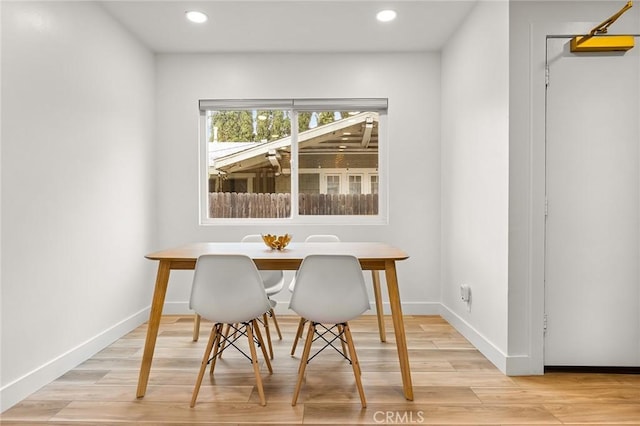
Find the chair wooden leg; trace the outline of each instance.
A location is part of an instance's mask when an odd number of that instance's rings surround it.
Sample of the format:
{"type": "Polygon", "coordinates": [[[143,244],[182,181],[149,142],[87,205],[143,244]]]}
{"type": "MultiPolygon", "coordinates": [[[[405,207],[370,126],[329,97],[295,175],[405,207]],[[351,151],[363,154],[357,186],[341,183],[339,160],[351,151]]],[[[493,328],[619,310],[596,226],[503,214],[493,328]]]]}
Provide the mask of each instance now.
{"type": "MultiPolygon", "coordinates": [[[[223,329],[223,324],[215,324],[214,326],[217,330],[216,337],[213,346],[213,353],[210,368],[210,373],[209,371],[210,376],[213,376],[216,363],[217,359],[221,356],[221,350],[220,340],[224,334],[223,329]]],[[[228,334],[228,327],[227,332],[228,334]]]]}
{"type": "Polygon", "coordinates": [[[270,310],[270,315],[274,323],[279,339],[280,340],[282,340],[282,336],[277,319],[276,315],[273,309],[270,310]]]}
{"type": "Polygon", "coordinates": [[[264,406],[266,405],[266,400],[260,374],[255,345],[252,330],[252,328],[256,326],[248,323],[246,325],[246,332],[248,339],[249,346],[251,354],[251,358],[255,376],[256,380],[256,384],[258,391],[261,405],[264,406]]]}
{"type": "Polygon", "coordinates": [[[304,325],[306,321],[307,320],[301,317],[297,328],[292,347],[291,352],[291,356],[294,356],[298,341],[302,336],[303,335],[304,325]]]}
{"type": "Polygon", "coordinates": [[[344,328],[342,325],[338,324],[337,326],[338,332],[340,336],[340,340],[342,352],[343,354],[347,355],[347,349],[345,343],[344,328]]]}
{"type": "Polygon", "coordinates": [[[194,317],[194,321],[193,334],[192,341],[197,342],[199,338],[199,334],[201,318],[199,314],[195,314],[194,317]]]}
{"type": "MultiPolygon", "coordinates": [[[[230,324],[225,324],[223,333],[223,337],[224,336],[228,338],[229,337],[229,333],[231,326],[230,324]]],[[[226,340],[222,340],[220,349],[220,353],[219,358],[222,358],[222,352],[226,345],[226,340]]],[[[234,333],[232,336],[234,338],[237,332],[237,324],[234,324],[234,333]]]]}
{"type": "Polygon", "coordinates": [[[380,275],[378,270],[372,270],[372,278],[376,310],[379,333],[381,342],[386,342],[386,334],[384,322],[384,312],[382,302],[382,297],[380,285],[380,275]]]}
{"type": "Polygon", "coordinates": [[[205,351],[197,379],[192,396],[190,407],[194,408],[199,391],[207,364],[210,355],[213,347],[214,342],[217,337],[217,324],[212,329],[205,351]]]}
{"type": "MultiPolygon", "coordinates": [[[[361,377],[361,369],[357,355],[355,351],[355,343],[353,347],[353,351],[352,353],[350,348],[349,353],[349,359],[351,362],[351,364],[357,366],[357,368],[358,376],[361,377]]],[[[352,343],[353,341],[352,336],[350,332],[350,327],[349,329],[349,333],[351,336],[352,343]]],[[[345,329],[345,340],[346,338],[346,327],[345,329]]]]}
{"type": "Polygon", "coordinates": [[[296,405],[305,371],[309,356],[313,339],[315,334],[315,326],[313,322],[309,322],[309,326],[301,360],[298,371],[298,376],[296,384],[292,401],[292,406],[296,405]]]}
{"type": "Polygon", "coordinates": [[[361,401],[362,407],[366,409],[366,400],[363,387],[361,381],[361,371],[360,367],[356,353],[355,348],[349,326],[348,324],[344,324],[344,329],[348,347],[349,347],[349,353],[354,374],[361,401]]]}
{"type": "Polygon", "coordinates": [[[257,338],[261,348],[265,362],[270,373],[273,373],[272,366],[269,358],[266,351],[264,341],[258,326],[258,321],[254,319],[252,322],[255,332],[256,338],[257,338]]]}
{"type": "Polygon", "coordinates": [[[263,317],[263,323],[265,330],[266,338],[269,349],[270,360],[271,359],[273,359],[274,355],[273,356],[273,351],[271,338],[268,321],[268,314],[264,312],[263,317]]]}

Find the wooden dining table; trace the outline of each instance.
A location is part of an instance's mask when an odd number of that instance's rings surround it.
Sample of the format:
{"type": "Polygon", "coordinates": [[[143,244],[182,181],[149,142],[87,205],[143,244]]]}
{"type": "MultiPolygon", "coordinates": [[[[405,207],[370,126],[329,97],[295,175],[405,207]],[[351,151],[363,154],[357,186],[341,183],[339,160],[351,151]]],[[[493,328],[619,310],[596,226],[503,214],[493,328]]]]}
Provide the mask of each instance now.
{"type": "Polygon", "coordinates": [[[158,261],[158,267],[147,330],[137,389],[137,398],[144,397],[148,382],[167,289],[171,270],[194,270],[198,256],[206,254],[243,254],[252,258],[258,269],[265,270],[297,270],[305,256],[312,254],[345,254],[357,257],[363,270],[384,271],[392,317],[404,395],[407,400],[413,400],[413,391],[404,324],[395,262],[404,260],[409,257],[405,252],[388,244],[379,242],[325,242],[319,243],[307,242],[291,243],[283,250],[273,250],[260,243],[204,242],[197,242],[175,248],[158,251],[144,256],[148,259],[158,261]]]}

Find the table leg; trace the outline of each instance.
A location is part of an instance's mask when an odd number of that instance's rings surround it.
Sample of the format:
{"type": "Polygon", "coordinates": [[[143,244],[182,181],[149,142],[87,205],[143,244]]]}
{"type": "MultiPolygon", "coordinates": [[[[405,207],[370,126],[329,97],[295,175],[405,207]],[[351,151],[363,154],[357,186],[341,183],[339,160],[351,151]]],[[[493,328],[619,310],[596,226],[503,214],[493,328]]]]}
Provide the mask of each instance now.
{"type": "Polygon", "coordinates": [[[402,378],[404,394],[407,400],[413,400],[413,392],[407,346],[401,305],[396,272],[395,261],[388,259],[385,263],[385,274],[394,328],[395,336],[402,378]]]}
{"type": "Polygon", "coordinates": [[[374,294],[375,298],[376,310],[380,338],[381,342],[386,342],[386,334],[384,320],[384,315],[380,285],[380,276],[378,270],[372,270],[372,278],[374,294]]]}
{"type": "Polygon", "coordinates": [[[194,314],[194,319],[193,336],[192,338],[193,342],[197,342],[199,338],[199,334],[200,328],[201,318],[199,314],[194,314]]]}
{"type": "Polygon", "coordinates": [[[136,395],[139,399],[144,396],[146,391],[152,361],[164,303],[170,271],[170,261],[166,260],[161,260],[159,264],[149,318],[144,349],[139,376],[137,391],[136,395]]]}

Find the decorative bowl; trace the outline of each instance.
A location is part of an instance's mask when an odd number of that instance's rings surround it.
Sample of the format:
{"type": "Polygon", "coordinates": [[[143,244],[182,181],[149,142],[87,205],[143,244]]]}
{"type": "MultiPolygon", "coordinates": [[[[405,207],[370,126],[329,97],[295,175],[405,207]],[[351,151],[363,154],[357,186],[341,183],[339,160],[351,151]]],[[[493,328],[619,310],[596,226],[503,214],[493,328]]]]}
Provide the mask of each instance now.
{"type": "Polygon", "coordinates": [[[279,250],[283,249],[288,245],[291,240],[292,236],[291,234],[285,234],[280,236],[271,234],[262,234],[262,238],[264,242],[269,248],[279,250]]]}

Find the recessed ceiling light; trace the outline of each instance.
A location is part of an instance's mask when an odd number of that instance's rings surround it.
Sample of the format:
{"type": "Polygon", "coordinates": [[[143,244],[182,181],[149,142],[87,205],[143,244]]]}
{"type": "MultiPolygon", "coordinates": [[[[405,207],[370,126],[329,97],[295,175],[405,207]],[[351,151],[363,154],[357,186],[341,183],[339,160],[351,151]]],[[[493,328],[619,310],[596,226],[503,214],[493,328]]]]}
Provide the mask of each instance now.
{"type": "Polygon", "coordinates": [[[197,11],[187,11],[186,14],[187,19],[192,22],[197,23],[203,23],[207,21],[208,17],[205,13],[197,11]]]}
{"type": "Polygon", "coordinates": [[[391,21],[395,19],[397,15],[397,13],[393,10],[387,9],[389,10],[383,10],[377,13],[376,17],[379,21],[383,22],[387,22],[391,21]]]}

